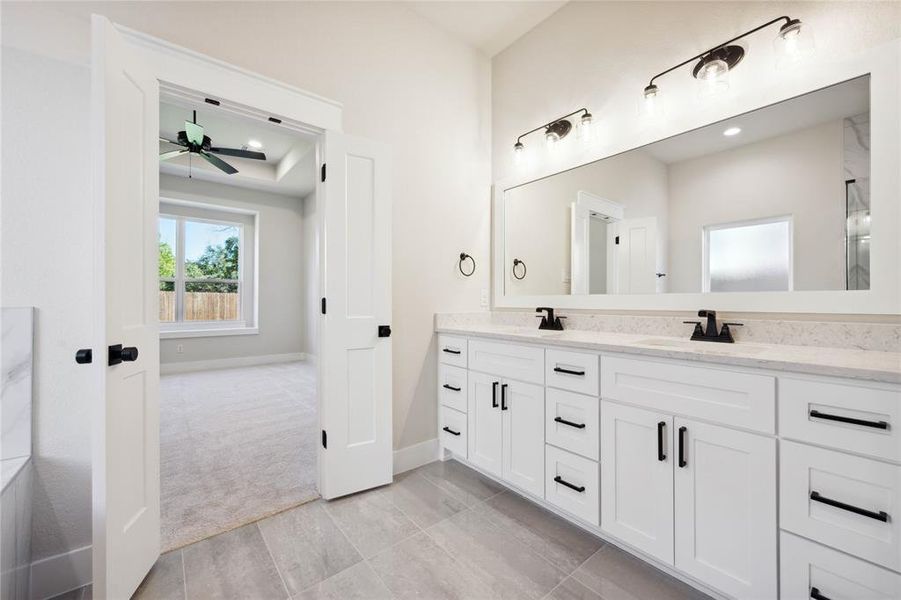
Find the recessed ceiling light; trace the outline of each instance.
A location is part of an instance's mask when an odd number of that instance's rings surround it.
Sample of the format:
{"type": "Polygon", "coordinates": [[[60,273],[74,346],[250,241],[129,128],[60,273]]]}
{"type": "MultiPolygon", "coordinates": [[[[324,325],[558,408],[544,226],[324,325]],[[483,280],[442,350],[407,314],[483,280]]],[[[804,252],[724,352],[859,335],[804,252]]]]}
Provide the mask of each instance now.
{"type": "Polygon", "coordinates": [[[248,146],[251,148],[256,149],[260,149],[264,146],[263,145],[260,141],[252,139],[248,141],[248,146]]]}
{"type": "Polygon", "coordinates": [[[726,129],[723,133],[724,136],[734,136],[738,134],[742,131],[741,128],[737,127],[731,127],[726,129]]]}

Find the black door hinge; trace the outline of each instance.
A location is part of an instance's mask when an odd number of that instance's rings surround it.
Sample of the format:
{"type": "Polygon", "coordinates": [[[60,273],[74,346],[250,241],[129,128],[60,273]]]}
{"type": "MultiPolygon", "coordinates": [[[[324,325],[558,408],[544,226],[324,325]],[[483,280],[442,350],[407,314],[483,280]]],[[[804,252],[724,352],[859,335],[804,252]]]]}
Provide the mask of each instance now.
{"type": "Polygon", "coordinates": [[[325,297],[324,296],[321,300],[321,314],[324,314],[323,315],[327,313],[327,302],[325,297]]]}
{"type": "Polygon", "coordinates": [[[322,441],[322,445],[324,449],[327,449],[327,432],[323,429],[321,433],[322,441]]]}
{"type": "Polygon", "coordinates": [[[216,106],[220,106],[221,102],[218,100],[210,98],[204,98],[205,102],[212,105],[216,106]]]}
{"type": "Polygon", "coordinates": [[[326,163],[323,163],[321,167],[321,181],[324,182],[326,181],[326,177],[327,167],[326,163]]]}
{"type": "Polygon", "coordinates": [[[616,236],[615,239],[615,245],[619,245],[620,243],[620,236],[616,236]]]}

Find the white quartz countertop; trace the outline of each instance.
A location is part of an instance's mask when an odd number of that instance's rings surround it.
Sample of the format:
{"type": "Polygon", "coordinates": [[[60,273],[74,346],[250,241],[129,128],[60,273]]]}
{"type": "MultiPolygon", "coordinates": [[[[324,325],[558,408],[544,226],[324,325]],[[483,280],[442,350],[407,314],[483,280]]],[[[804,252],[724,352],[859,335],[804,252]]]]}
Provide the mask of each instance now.
{"type": "Polygon", "coordinates": [[[550,331],[507,325],[486,324],[460,325],[437,327],[436,332],[464,336],[473,336],[515,342],[528,342],[560,347],[615,352],[647,356],[820,375],[833,376],[901,384],[901,353],[864,350],[742,342],[731,344],[692,341],[681,338],[640,334],[630,334],[582,330],[550,331]]]}

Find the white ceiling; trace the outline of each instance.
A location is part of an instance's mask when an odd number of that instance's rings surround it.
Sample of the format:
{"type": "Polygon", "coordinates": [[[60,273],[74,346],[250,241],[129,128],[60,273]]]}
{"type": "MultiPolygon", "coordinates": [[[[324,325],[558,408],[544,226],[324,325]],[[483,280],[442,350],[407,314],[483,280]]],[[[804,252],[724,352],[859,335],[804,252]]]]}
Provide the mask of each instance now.
{"type": "Polygon", "coordinates": [[[864,76],[741,115],[648,145],[641,150],[666,164],[669,164],[735,148],[777,136],[784,135],[835,120],[866,113],[870,110],[869,77],[864,76]],[[741,133],[730,137],[724,136],[722,132],[731,127],[740,127],[741,133]]]}
{"type": "MultiPolygon", "coordinates": [[[[261,150],[266,154],[266,161],[244,159],[222,155],[219,157],[238,169],[238,173],[229,175],[214,167],[197,155],[185,155],[159,163],[161,172],[178,176],[187,176],[189,171],[194,178],[303,198],[315,188],[315,148],[313,140],[300,134],[263,121],[256,121],[208,104],[196,106],[176,98],[167,98],[160,103],[160,137],[176,141],[178,132],[185,129],[184,122],[193,118],[192,110],[197,109],[197,123],[204,128],[204,134],[210,137],[214,147],[243,148],[251,138],[264,144],[261,150]]],[[[178,148],[160,141],[160,153],[178,148]]]]}
{"type": "Polygon", "coordinates": [[[407,6],[435,25],[476,48],[489,57],[494,56],[562,7],[566,1],[529,1],[511,0],[507,1],[417,1],[406,2],[407,6]]]}

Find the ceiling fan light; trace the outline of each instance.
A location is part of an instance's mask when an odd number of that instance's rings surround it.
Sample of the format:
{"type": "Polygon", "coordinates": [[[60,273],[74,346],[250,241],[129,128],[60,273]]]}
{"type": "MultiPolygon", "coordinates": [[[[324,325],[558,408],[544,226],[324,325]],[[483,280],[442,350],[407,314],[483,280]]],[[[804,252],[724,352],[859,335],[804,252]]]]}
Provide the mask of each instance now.
{"type": "Polygon", "coordinates": [[[259,141],[254,139],[250,139],[247,143],[248,146],[253,149],[258,150],[263,148],[263,144],[259,141]]]}

